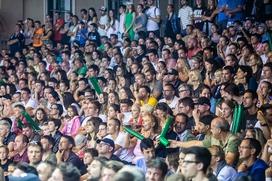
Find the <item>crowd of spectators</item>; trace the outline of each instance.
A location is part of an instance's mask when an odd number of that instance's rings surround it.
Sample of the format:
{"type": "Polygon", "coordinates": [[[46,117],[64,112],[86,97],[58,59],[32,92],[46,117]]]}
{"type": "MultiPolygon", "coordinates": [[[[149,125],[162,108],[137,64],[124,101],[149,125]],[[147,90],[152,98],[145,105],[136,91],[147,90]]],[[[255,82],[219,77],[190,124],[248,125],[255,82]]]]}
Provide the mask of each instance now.
{"type": "Polygon", "coordinates": [[[30,18],[16,23],[14,31],[7,42],[7,49],[1,49],[0,65],[0,180],[71,181],[107,181],[111,180],[132,181],[188,180],[199,181],[213,180],[224,181],[238,181],[242,180],[261,181],[272,181],[272,101],[272,21],[271,2],[255,0],[198,0],[192,1],[180,0],[181,7],[170,3],[165,7],[156,7],[154,0],[140,0],[138,4],[129,3],[119,6],[119,13],[104,6],[97,10],[93,8],[79,10],[80,16],[70,13],[63,17],[56,11],[53,18],[48,15],[45,20],[34,20],[30,18]],[[143,138],[139,138],[127,129],[138,132],[143,138]],[[162,8],[167,9],[166,18],[161,15],[162,8]],[[173,118],[169,128],[163,136],[164,129],[173,118]],[[164,144],[162,137],[169,144],[164,144]]]}

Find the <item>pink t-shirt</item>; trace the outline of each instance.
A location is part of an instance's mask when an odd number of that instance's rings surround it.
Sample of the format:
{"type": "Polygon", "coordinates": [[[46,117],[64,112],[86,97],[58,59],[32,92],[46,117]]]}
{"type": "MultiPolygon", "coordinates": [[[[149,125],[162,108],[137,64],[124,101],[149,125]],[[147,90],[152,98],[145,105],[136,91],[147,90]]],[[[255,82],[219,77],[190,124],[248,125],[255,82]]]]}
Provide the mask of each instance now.
{"type": "Polygon", "coordinates": [[[61,131],[63,134],[74,137],[78,132],[79,129],[81,125],[79,116],[76,116],[71,119],[72,120],[67,121],[61,131]]]}

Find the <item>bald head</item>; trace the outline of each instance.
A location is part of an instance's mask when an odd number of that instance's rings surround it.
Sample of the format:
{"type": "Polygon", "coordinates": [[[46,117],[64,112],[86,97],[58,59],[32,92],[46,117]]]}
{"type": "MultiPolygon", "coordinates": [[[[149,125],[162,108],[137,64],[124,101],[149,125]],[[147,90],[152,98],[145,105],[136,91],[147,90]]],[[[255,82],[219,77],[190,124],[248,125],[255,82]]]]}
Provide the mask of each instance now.
{"type": "Polygon", "coordinates": [[[219,117],[217,117],[213,119],[211,124],[214,124],[217,128],[221,129],[221,131],[225,132],[229,132],[230,130],[230,126],[228,122],[228,121],[223,118],[219,117]]]}

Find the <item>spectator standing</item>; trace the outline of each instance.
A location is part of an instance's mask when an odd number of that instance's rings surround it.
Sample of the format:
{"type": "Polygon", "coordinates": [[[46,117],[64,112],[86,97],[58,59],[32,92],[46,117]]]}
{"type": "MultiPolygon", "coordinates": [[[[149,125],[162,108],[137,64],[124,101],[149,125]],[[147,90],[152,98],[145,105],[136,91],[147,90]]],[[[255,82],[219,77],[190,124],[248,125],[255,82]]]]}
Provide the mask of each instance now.
{"type": "Polygon", "coordinates": [[[192,9],[188,4],[188,0],[182,0],[180,1],[181,5],[181,8],[179,9],[178,16],[180,19],[181,34],[184,35],[186,35],[186,29],[187,25],[192,25],[193,22],[192,21],[193,10],[192,9]]]}
{"type": "Polygon", "coordinates": [[[147,18],[146,14],[143,13],[143,6],[142,4],[138,4],[137,7],[136,13],[137,12],[135,19],[134,26],[135,35],[134,39],[137,40],[140,38],[145,38],[146,36],[146,28],[147,18]]]}
{"type": "Polygon", "coordinates": [[[54,13],[55,18],[54,16],[55,22],[53,27],[54,37],[54,46],[56,46],[56,43],[60,43],[62,40],[63,35],[62,35],[61,31],[63,27],[64,28],[65,21],[64,20],[61,16],[60,18],[60,14],[57,12],[54,13]]]}
{"type": "Polygon", "coordinates": [[[106,34],[106,26],[109,22],[109,18],[106,12],[107,10],[105,6],[103,6],[99,9],[100,11],[101,16],[98,22],[98,31],[100,35],[101,36],[105,36],[106,34]]]}
{"type": "Polygon", "coordinates": [[[116,34],[116,35],[118,34],[119,22],[116,18],[114,14],[114,11],[113,10],[109,10],[108,14],[109,18],[109,24],[106,25],[107,37],[111,38],[110,37],[111,34],[116,34]]]}
{"type": "Polygon", "coordinates": [[[21,51],[23,47],[25,42],[25,38],[21,31],[22,31],[21,25],[20,24],[16,24],[15,27],[15,31],[10,37],[7,43],[8,44],[11,56],[14,56],[16,52],[21,51]]]}
{"type": "Polygon", "coordinates": [[[161,16],[160,9],[155,6],[155,4],[154,0],[148,0],[147,2],[149,7],[146,11],[145,14],[146,14],[148,19],[147,20],[147,25],[146,25],[148,36],[150,32],[153,32],[158,38],[160,34],[160,27],[159,25],[161,20],[161,16]]]}
{"type": "Polygon", "coordinates": [[[122,39],[124,31],[125,31],[124,27],[125,23],[125,18],[126,6],[124,5],[120,5],[119,8],[119,21],[118,34],[118,38],[119,40],[122,39]]]}
{"type": "Polygon", "coordinates": [[[165,36],[175,38],[175,35],[179,33],[180,33],[180,20],[174,11],[174,5],[172,4],[168,4],[167,9],[167,14],[165,22],[165,29],[164,34],[165,36]]]}
{"type": "Polygon", "coordinates": [[[127,6],[127,8],[125,16],[125,23],[124,27],[125,25],[124,35],[129,37],[131,39],[129,40],[134,40],[135,33],[133,27],[133,26],[135,19],[135,9],[133,3],[128,3],[127,6]]]}

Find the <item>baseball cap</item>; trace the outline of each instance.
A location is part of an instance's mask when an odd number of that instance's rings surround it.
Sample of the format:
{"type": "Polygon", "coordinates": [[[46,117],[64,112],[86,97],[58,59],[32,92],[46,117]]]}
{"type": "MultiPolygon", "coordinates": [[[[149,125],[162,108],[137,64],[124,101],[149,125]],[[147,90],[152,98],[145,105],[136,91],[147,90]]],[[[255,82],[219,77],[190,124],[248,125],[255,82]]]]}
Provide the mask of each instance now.
{"type": "Polygon", "coordinates": [[[39,177],[37,175],[30,173],[26,173],[22,175],[17,177],[18,176],[11,176],[13,175],[8,176],[9,180],[10,181],[39,181],[39,177]]]}
{"type": "Polygon", "coordinates": [[[178,71],[172,68],[172,69],[169,70],[167,74],[174,75],[178,75],[178,71]]]}
{"type": "Polygon", "coordinates": [[[113,147],[113,151],[115,149],[115,145],[113,140],[108,138],[105,138],[97,140],[97,143],[101,143],[102,142],[108,144],[109,146],[113,147]]]}
{"type": "Polygon", "coordinates": [[[210,106],[210,100],[208,98],[204,97],[199,97],[197,103],[199,105],[205,105],[205,104],[209,106],[210,106]]]}
{"type": "Polygon", "coordinates": [[[205,125],[209,125],[210,127],[212,120],[216,117],[212,115],[206,115],[202,117],[201,117],[199,121],[205,125]]]}
{"type": "Polygon", "coordinates": [[[102,7],[98,10],[105,11],[107,10],[105,6],[100,6],[102,7]]]}

